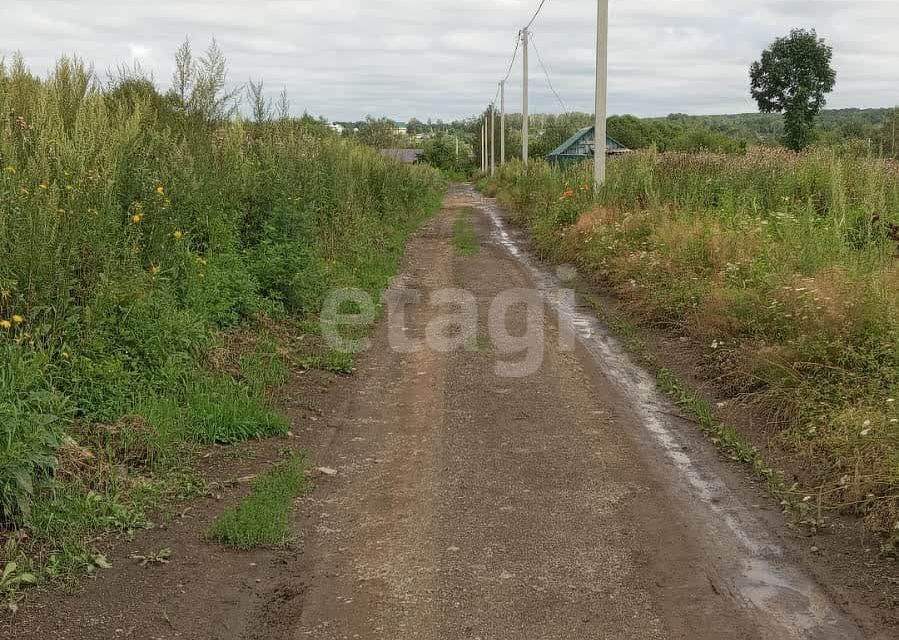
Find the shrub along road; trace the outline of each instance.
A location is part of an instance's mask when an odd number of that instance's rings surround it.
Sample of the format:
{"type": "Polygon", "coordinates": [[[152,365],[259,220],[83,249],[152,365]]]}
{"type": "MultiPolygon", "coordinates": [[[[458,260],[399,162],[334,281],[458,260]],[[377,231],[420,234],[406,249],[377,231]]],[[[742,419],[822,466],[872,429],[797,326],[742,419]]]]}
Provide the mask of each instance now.
{"type": "MultiPolygon", "coordinates": [[[[21,625],[17,638],[248,638],[267,640],[294,638],[440,638],[776,639],[892,637],[862,610],[841,611],[778,535],[776,509],[758,509],[765,500],[688,425],[673,433],[667,423],[648,424],[639,394],[631,393],[621,360],[597,363],[597,350],[583,340],[572,350],[561,349],[555,315],[519,305],[511,308],[505,323],[513,336],[537,324],[546,338],[542,366],[529,377],[496,376],[495,362],[521,358],[498,353],[499,346],[481,337],[466,349],[443,353],[428,349],[404,353],[391,349],[388,323],[379,324],[353,378],[340,381],[322,396],[323,415],[316,420],[297,408],[292,414],[293,429],[316,463],[337,471],[320,476],[314,489],[298,502],[297,545],[287,550],[226,553],[194,540],[177,549],[169,565],[149,568],[157,577],[130,582],[116,573],[88,585],[75,606],[44,609],[40,619],[21,625]]],[[[410,242],[400,283],[425,295],[444,288],[465,288],[478,300],[480,332],[485,335],[488,305],[503,290],[544,286],[492,208],[466,187],[453,187],[440,214],[410,242]],[[460,252],[452,243],[459,230],[476,232],[480,244],[460,252]]],[[[410,304],[401,334],[420,339],[445,308],[410,304]]]]}

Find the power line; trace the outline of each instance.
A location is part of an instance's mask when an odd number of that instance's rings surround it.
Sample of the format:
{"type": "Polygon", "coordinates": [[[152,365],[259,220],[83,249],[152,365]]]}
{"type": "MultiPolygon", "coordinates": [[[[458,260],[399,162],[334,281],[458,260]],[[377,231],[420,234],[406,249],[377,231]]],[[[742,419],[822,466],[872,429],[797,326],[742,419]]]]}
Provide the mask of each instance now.
{"type": "MultiPolygon", "coordinates": [[[[503,82],[508,81],[515,63],[521,42],[521,30],[517,34],[515,47],[512,58],[507,71],[503,79],[503,82]]],[[[534,23],[540,14],[547,0],[541,0],[534,14],[524,30],[528,30],[534,23]]]]}
{"type": "Polygon", "coordinates": [[[532,39],[531,40],[540,65],[545,75],[548,86],[562,107],[564,113],[568,113],[568,108],[554,87],[550,78],[547,68],[544,63],[532,34],[531,33],[532,39]]]}
{"type": "Polygon", "coordinates": [[[531,27],[536,20],[540,13],[546,1],[547,0],[541,0],[540,4],[537,9],[534,15],[528,24],[524,29],[527,30],[531,27]]]}
{"type": "Polygon", "coordinates": [[[513,52],[513,56],[506,74],[502,82],[508,81],[515,63],[520,46],[521,42],[521,31],[517,35],[515,48],[513,52]]]}

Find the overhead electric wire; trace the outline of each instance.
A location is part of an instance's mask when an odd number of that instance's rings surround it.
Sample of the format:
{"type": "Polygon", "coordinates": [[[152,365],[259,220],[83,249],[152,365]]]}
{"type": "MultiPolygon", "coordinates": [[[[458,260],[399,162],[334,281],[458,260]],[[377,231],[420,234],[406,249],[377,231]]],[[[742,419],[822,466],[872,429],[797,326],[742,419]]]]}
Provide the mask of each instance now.
{"type": "MultiPolygon", "coordinates": [[[[522,31],[519,31],[517,35],[515,47],[511,61],[502,82],[507,82],[514,67],[515,62],[517,58],[517,54],[520,48],[522,31]]],[[[527,25],[523,30],[524,31],[528,30],[535,22],[547,0],[541,0],[541,1],[531,19],[527,25]]],[[[497,90],[497,95],[494,99],[494,104],[498,95],[498,91],[497,90]]]]}
{"type": "Polygon", "coordinates": [[[503,80],[504,82],[508,80],[511,74],[515,62],[517,58],[517,53],[520,47],[521,39],[521,33],[520,30],[516,38],[516,43],[511,62],[503,80]]]}
{"type": "Polygon", "coordinates": [[[546,1],[547,0],[541,0],[540,4],[537,9],[534,15],[528,24],[524,29],[527,30],[531,27],[536,20],[540,13],[546,1]]]}
{"type": "Polygon", "coordinates": [[[532,37],[530,41],[535,51],[537,58],[546,78],[547,83],[550,89],[562,107],[564,113],[568,113],[569,111],[566,105],[552,84],[548,70],[543,61],[536,44],[536,40],[532,37]]]}

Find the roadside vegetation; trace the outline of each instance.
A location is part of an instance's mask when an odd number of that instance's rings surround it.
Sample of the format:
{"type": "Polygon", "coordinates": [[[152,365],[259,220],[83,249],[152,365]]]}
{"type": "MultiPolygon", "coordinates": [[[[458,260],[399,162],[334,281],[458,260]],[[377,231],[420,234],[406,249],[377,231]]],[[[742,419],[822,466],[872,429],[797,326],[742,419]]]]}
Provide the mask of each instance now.
{"type": "Polygon", "coordinates": [[[268,402],[269,390],[287,379],[288,368],[266,327],[276,324],[301,330],[312,326],[326,290],[349,285],[377,293],[396,269],[406,237],[439,203],[444,180],[430,167],[403,167],[354,142],[338,138],[314,119],[289,119],[283,97],[278,118],[263,101],[252,123],[236,116],[236,94],[228,93],[225,58],[215,44],[199,59],[186,45],[179,50],[173,90],[164,95],[138,70],[124,70],[104,83],[82,61],[62,58],[47,78],[35,77],[20,59],[0,67],[0,465],[0,568],[4,568],[1,591],[36,579],[72,576],[107,564],[90,543],[104,529],[127,533],[149,525],[149,517],[165,500],[202,490],[203,481],[188,468],[194,448],[286,433],[288,424],[268,402]],[[213,366],[214,354],[237,328],[255,338],[233,367],[213,366]]]}
{"type": "Polygon", "coordinates": [[[633,316],[687,338],[704,349],[704,373],[733,398],[750,402],[767,416],[770,442],[793,457],[805,490],[825,510],[842,510],[862,514],[871,530],[887,536],[883,551],[894,554],[899,531],[899,262],[899,170],[892,162],[819,149],[801,153],[755,149],[744,155],[634,153],[610,163],[608,180],[601,192],[593,193],[590,163],[563,171],[535,161],[527,170],[518,162],[500,168],[496,180],[484,183],[531,233],[540,252],[551,260],[574,263],[597,284],[614,293],[633,316]]]}
{"type": "Polygon", "coordinates": [[[266,545],[282,544],[288,536],[291,505],[306,485],[304,460],[300,457],[292,456],[255,480],[253,484],[252,492],[237,505],[226,510],[216,521],[207,534],[209,539],[234,548],[245,549],[266,545]]]}
{"type": "Polygon", "coordinates": [[[480,245],[478,235],[472,223],[472,216],[474,212],[472,208],[468,207],[461,210],[453,224],[453,245],[459,255],[468,256],[476,254],[480,250],[480,245]]]}

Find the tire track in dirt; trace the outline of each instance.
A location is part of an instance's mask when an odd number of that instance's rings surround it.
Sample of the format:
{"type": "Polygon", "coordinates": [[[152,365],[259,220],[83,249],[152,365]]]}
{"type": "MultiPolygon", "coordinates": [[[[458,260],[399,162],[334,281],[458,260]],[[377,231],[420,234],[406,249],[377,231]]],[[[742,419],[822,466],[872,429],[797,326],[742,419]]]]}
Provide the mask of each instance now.
{"type": "MultiPolygon", "coordinates": [[[[691,491],[681,469],[658,443],[611,370],[601,371],[595,355],[579,341],[572,350],[560,348],[558,321],[547,304],[511,306],[504,323],[511,336],[529,329],[544,337],[543,364],[529,377],[497,376],[495,363],[521,359],[500,352],[502,343],[485,339],[489,305],[504,290],[535,287],[533,270],[499,240],[486,203],[467,186],[453,186],[440,214],[411,239],[401,273],[387,295],[388,308],[405,308],[404,322],[379,322],[354,376],[325,386],[301,374],[285,392],[295,437],[245,445],[258,459],[222,464],[221,477],[241,477],[278,458],[280,447],[308,446],[315,464],[336,468],[337,476],[319,476],[316,488],[296,502],[295,542],[284,548],[238,553],[204,543],[201,536],[224,503],[207,497],[173,524],[121,543],[111,556],[116,568],[85,584],[76,595],[37,597],[12,630],[14,638],[247,640],[342,639],[390,640],[635,639],[733,640],[845,639],[865,637],[844,619],[816,629],[806,618],[813,594],[784,590],[777,611],[796,611],[796,620],[768,617],[741,593],[741,551],[721,522],[706,498],[691,491]],[[428,304],[431,294],[446,288],[467,289],[477,301],[481,338],[464,350],[395,350],[392,346],[423,337],[447,308],[428,304]],[[480,240],[480,251],[467,257],[452,250],[453,223],[472,208],[481,212],[471,218],[480,240]],[[128,561],[130,551],[172,546],[172,565],[143,569],[128,561]]],[[[706,473],[727,476],[727,485],[739,484],[709,444],[695,434],[682,434],[685,455],[706,473]]],[[[777,569],[797,570],[786,556],[771,559],[777,569]]],[[[836,612],[827,599],[817,604],[836,612]]]]}
{"type": "MultiPolygon", "coordinates": [[[[371,350],[361,358],[355,387],[342,410],[331,418],[334,436],[329,445],[315,452],[317,462],[338,468],[338,477],[326,480],[306,502],[304,594],[301,606],[282,608],[280,616],[293,618],[292,634],[268,634],[260,624],[260,638],[506,639],[517,638],[597,638],[784,639],[797,636],[790,624],[761,620],[731,586],[727,558],[708,556],[722,553],[722,546],[706,544],[706,530],[671,486],[673,469],[640,438],[643,428],[628,401],[604,375],[581,345],[571,352],[559,348],[557,321],[550,312],[512,307],[505,322],[511,335],[540,324],[545,338],[544,363],[534,375],[518,378],[496,376],[497,345],[486,344],[445,354],[426,350],[404,354],[390,350],[386,322],[378,326],[371,350]]],[[[529,272],[494,241],[488,218],[475,216],[482,250],[472,257],[456,256],[450,248],[453,222],[465,207],[478,206],[479,200],[468,188],[453,187],[440,215],[410,243],[400,288],[422,291],[423,302],[409,307],[405,336],[422,338],[426,326],[445,309],[426,304],[430,292],[446,287],[464,288],[476,296],[483,330],[490,301],[504,289],[534,287],[529,272]]],[[[804,637],[853,637],[822,631],[804,637]]]]}

